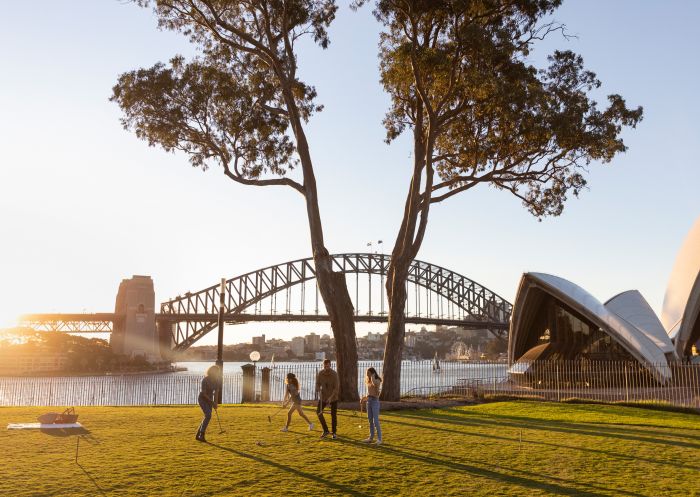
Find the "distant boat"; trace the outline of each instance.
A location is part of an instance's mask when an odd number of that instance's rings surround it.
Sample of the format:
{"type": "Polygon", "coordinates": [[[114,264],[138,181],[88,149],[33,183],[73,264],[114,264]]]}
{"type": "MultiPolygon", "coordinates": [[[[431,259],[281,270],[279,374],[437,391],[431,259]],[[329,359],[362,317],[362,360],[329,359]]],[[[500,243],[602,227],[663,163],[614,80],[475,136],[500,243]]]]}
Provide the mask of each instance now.
{"type": "Polygon", "coordinates": [[[437,352],[436,350],[435,354],[432,367],[433,371],[439,373],[441,370],[440,364],[438,360],[437,352]]]}

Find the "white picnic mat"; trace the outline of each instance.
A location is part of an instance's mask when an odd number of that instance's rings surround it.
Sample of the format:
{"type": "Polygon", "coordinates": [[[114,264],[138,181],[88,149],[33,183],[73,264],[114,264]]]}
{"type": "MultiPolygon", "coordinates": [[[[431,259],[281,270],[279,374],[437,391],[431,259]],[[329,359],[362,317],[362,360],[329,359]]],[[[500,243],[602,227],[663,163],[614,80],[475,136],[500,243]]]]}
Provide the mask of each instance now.
{"type": "Polygon", "coordinates": [[[74,423],[58,424],[34,423],[11,423],[7,425],[7,429],[9,430],[13,429],[17,430],[28,429],[54,429],[77,428],[82,428],[82,425],[78,422],[74,423]]]}

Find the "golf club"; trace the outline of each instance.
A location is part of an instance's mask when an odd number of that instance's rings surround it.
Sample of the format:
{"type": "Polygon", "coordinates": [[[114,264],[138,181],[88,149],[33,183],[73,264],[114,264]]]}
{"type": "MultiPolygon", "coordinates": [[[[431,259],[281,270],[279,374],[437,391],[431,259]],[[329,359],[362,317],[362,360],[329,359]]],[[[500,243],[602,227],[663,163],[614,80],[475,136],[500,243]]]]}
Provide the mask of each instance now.
{"type": "MultiPolygon", "coordinates": [[[[366,397],[362,397],[359,401],[359,415],[362,415],[363,411],[364,404],[367,402],[367,398],[366,397]]],[[[354,416],[358,416],[358,411],[354,409],[353,414],[354,416]]]]}
{"type": "Polygon", "coordinates": [[[223,430],[218,413],[218,409],[216,407],[214,410],[216,414],[217,420],[220,428],[220,432],[218,433],[222,434],[225,433],[225,430],[223,430]]]}
{"type": "MultiPolygon", "coordinates": [[[[366,398],[364,398],[360,400],[359,405],[360,406],[359,413],[360,419],[362,416],[363,412],[363,408],[366,401],[366,398]],[[363,401],[364,399],[364,403],[363,401]]],[[[362,429],[362,424],[360,420],[360,424],[358,426],[359,429],[362,429]]],[[[358,415],[357,411],[353,411],[356,416],[358,415]]]]}
{"type": "Polygon", "coordinates": [[[285,408],[286,408],[286,404],[282,404],[282,405],[274,414],[270,416],[269,414],[267,417],[270,424],[272,421],[273,416],[274,417],[285,408]]]}

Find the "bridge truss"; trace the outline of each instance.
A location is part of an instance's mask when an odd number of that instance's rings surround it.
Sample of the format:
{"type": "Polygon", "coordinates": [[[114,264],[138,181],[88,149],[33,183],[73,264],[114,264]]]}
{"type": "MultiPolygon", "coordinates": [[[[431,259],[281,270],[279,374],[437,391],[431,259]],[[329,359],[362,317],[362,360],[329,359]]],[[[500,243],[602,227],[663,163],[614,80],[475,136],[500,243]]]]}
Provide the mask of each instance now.
{"type": "MultiPolygon", "coordinates": [[[[408,298],[404,312],[408,323],[452,325],[476,329],[487,329],[497,336],[506,337],[512,306],[498,295],[469,278],[436,265],[415,260],[410,267],[407,285],[408,298]]],[[[267,267],[225,281],[224,320],[228,323],[238,323],[250,321],[326,321],[328,317],[315,283],[311,285],[316,276],[312,258],[307,258],[267,267]]],[[[185,350],[217,326],[220,289],[218,284],[193,293],[189,292],[163,303],[157,318],[161,335],[165,326],[175,350],[185,350]]],[[[391,257],[385,254],[358,253],[333,255],[333,270],[346,274],[350,295],[355,297],[355,320],[371,322],[387,321],[384,284],[391,257]]]]}
{"type": "Polygon", "coordinates": [[[114,328],[114,323],[120,318],[112,313],[79,313],[69,314],[31,314],[22,316],[20,320],[21,325],[40,331],[53,331],[69,333],[111,333],[114,328]]]}

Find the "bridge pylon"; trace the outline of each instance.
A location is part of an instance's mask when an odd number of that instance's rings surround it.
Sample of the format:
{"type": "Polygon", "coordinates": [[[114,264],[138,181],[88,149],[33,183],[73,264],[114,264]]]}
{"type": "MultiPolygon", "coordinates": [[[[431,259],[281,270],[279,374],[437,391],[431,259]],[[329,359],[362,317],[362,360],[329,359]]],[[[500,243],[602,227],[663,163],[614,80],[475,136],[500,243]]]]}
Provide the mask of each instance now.
{"type": "Polygon", "coordinates": [[[161,354],[160,339],[156,326],[155,311],[155,295],[153,281],[150,276],[135,275],[131,278],[122,280],[120,284],[115,303],[115,315],[121,317],[114,322],[114,328],[110,338],[110,344],[114,352],[134,357],[142,356],[151,363],[162,360],[161,354]]]}

